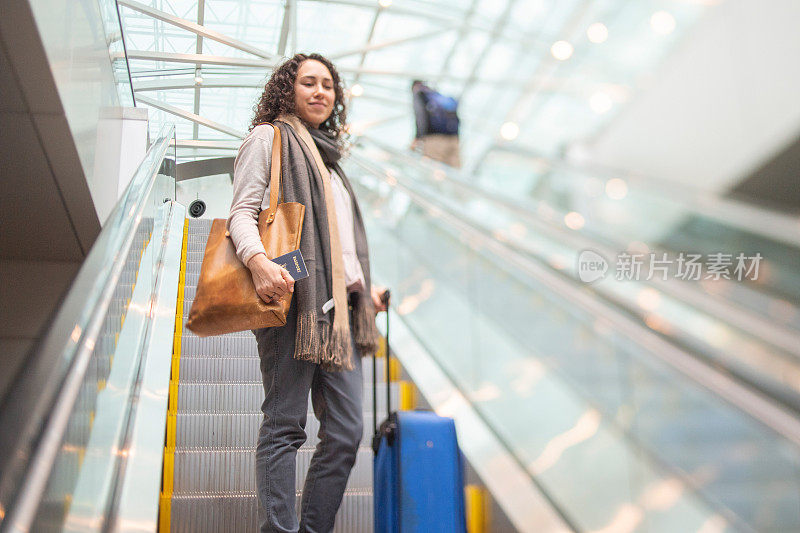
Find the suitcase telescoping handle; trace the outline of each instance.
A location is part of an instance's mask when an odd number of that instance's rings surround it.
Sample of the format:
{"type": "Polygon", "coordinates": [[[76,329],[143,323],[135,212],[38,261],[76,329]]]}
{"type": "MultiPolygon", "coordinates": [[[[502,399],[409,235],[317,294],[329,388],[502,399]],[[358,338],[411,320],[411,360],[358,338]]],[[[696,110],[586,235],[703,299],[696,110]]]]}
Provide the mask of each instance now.
{"type": "MultiPolygon", "coordinates": [[[[389,327],[389,316],[390,290],[386,289],[381,296],[381,300],[386,308],[385,362],[386,401],[386,421],[389,422],[391,413],[390,392],[390,362],[389,327]]],[[[376,355],[374,352],[372,356],[373,362],[373,393],[372,397],[373,403],[373,429],[374,433],[373,442],[373,448],[376,454],[379,444],[381,435],[377,423],[377,366],[376,355]]]]}

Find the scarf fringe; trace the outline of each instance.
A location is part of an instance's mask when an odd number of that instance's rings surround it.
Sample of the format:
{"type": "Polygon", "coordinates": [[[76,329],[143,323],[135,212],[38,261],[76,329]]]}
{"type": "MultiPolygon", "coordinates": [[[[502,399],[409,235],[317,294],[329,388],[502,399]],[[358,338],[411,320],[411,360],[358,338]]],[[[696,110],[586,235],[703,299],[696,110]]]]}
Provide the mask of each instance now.
{"type": "Polygon", "coordinates": [[[378,351],[380,335],[375,325],[375,320],[376,312],[370,296],[362,295],[359,299],[353,318],[354,323],[353,325],[356,344],[362,357],[370,356],[378,351]]]}
{"type": "Polygon", "coordinates": [[[329,371],[352,370],[355,368],[352,356],[352,345],[349,327],[345,322],[345,327],[324,328],[332,333],[327,340],[328,342],[324,345],[322,367],[329,371]]]}
{"type": "Polygon", "coordinates": [[[298,320],[295,339],[295,348],[294,359],[305,361],[321,365],[326,371],[354,370],[352,355],[349,327],[335,327],[331,324],[319,323],[317,313],[313,311],[298,316],[298,320]]]}
{"type": "Polygon", "coordinates": [[[296,115],[281,115],[276,119],[284,136],[282,176],[285,200],[303,203],[306,207],[301,248],[307,259],[307,268],[315,275],[298,285],[295,293],[298,321],[295,336],[295,359],[319,364],[329,370],[350,370],[354,368],[354,351],[360,351],[362,356],[372,354],[377,348],[378,335],[374,323],[375,313],[369,291],[370,283],[366,239],[359,209],[351,188],[344,174],[335,162],[338,148],[329,137],[312,135],[296,115]],[[328,177],[328,171],[321,153],[326,154],[340,174],[353,200],[354,221],[357,253],[364,273],[367,291],[359,297],[358,308],[353,314],[352,339],[347,308],[347,299],[336,216],[327,216],[336,212],[328,177]],[[331,322],[319,320],[322,307],[330,296],[334,299],[335,307],[331,322]],[[326,268],[317,269],[312,258],[318,258],[326,268]],[[352,349],[354,339],[358,350],[352,349]]]}

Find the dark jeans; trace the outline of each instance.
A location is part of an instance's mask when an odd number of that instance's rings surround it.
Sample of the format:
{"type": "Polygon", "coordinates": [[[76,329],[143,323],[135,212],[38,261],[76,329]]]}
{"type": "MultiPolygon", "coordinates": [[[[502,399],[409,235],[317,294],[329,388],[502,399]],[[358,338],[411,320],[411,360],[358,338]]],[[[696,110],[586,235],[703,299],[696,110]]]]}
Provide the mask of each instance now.
{"type": "Polygon", "coordinates": [[[350,472],[354,464],[363,430],[361,358],[353,345],[354,370],[345,372],[326,372],[318,365],[293,359],[296,311],[291,309],[285,327],[264,329],[255,331],[260,357],[265,396],[262,406],[263,415],[256,454],[256,467],[260,532],[293,532],[326,533],[332,530],[350,472]],[[296,490],[295,483],[296,453],[306,440],[305,429],[309,391],[311,391],[314,412],[320,423],[319,439],[303,488],[300,524],[295,513],[296,490]]]}

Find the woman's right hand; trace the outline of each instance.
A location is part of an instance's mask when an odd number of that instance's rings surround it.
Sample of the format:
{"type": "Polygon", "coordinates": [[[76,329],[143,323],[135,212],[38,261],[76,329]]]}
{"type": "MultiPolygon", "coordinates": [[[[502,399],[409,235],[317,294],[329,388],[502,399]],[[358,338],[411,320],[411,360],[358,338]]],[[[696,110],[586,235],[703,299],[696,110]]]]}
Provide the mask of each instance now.
{"type": "Polygon", "coordinates": [[[279,300],[289,293],[293,293],[294,281],[286,269],[271,261],[262,253],[258,253],[249,259],[247,265],[251,273],[257,294],[264,302],[269,303],[279,300]]]}

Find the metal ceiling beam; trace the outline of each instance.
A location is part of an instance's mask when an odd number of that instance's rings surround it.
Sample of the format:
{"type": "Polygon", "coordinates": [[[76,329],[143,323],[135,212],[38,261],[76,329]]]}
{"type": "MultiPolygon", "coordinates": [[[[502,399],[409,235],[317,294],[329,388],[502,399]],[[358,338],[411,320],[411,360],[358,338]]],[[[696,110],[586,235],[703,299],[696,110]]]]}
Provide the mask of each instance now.
{"type": "Polygon", "coordinates": [[[202,177],[227,174],[233,179],[234,163],[234,157],[228,156],[224,157],[209,158],[177,164],[176,181],[183,181],[202,177]]]}
{"type": "Polygon", "coordinates": [[[182,148],[179,153],[179,159],[186,160],[193,158],[198,159],[202,159],[218,157],[222,154],[230,152],[210,151],[204,151],[196,149],[188,148],[182,148]]]}
{"type": "MultiPolygon", "coordinates": [[[[381,6],[379,4],[375,11],[366,40],[366,45],[362,51],[360,57],[358,66],[361,68],[363,67],[368,49],[371,43],[374,36],[375,29],[379,18],[384,8],[381,6]]],[[[358,83],[360,73],[356,73],[353,83],[354,84],[358,83]]]]}
{"type": "MultiPolygon", "coordinates": [[[[529,79],[525,82],[518,98],[509,109],[501,123],[512,121],[520,123],[529,118],[530,112],[526,113],[522,112],[523,104],[531,99],[545,88],[546,80],[551,79],[560,61],[556,59],[550,54],[550,49],[542,50],[543,59],[534,70],[529,79]]],[[[593,0],[582,0],[581,4],[576,8],[573,14],[564,24],[559,32],[565,40],[569,40],[571,35],[586,12],[593,3],[593,0]]],[[[474,161],[469,170],[476,173],[490,152],[492,145],[503,142],[499,136],[499,132],[496,132],[492,141],[486,145],[480,150],[480,154],[474,161]]]]}
{"type": "MultiPolygon", "coordinates": [[[[442,67],[440,70],[441,73],[447,72],[453,57],[458,47],[466,37],[467,33],[469,32],[470,20],[474,13],[479,0],[472,0],[471,4],[460,25],[457,36],[443,62],[442,67]]],[[[440,75],[433,79],[433,84],[437,83],[440,78],[440,75]]]]}
{"type": "Polygon", "coordinates": [[[291,21],[292,22],[291,33],[291,47],[292,53],[296,53],[298,49],[297,40],[298,33],[297,26],[297,14],[298,12],[296,0],[292,0],[294,3],[294,8],[291,21]]]}
{"type": "Polygon", "coordinates": [[[329,59],[334,60],[353,55],[361,54],[385,48],[420,40],[441,36],[442,34],[455,29],[459,27],[459,24],[450,26],[419,34],[408,37],[383,42],[365,46],[360,48],[336,53],[327,55],[329,59]]]}
{"type": "Polygon", "coordinates": [[[459,100],[463,99],[468,90],[476,83],[478,72],[490,50],[502,35],[502,31],[507,24],[513,7],[517,0],[508,0],[503,13],[497,19],[492,29],[489,40],[488,40],[475,61],[459,96],[459,100]]]}
{"type": "MultiPolygon", "coordinates": [[[[205,0],[198,0],[198,13],[197,17],[198,23],[201,27],[204,23],[205,7],[205,0]]],[[[200,111],[200,99],[201,95],[199,87],[196,86],[194,92],[194,104],[193,109],[195,114],[199,115],[200,111]]],[[[203,36],[198,34],[197,36],[196,51],[197,54],[202,54],[203,50],[203,36]]],[[[199,134],[199,125],[195,122],[193,125],[193,139],[197,139],[199,134]]],[[[195,71],[195,77],[202,76],[199,66],[195,71]]]]}
{"type": "Polygon", "coordinates": [[[132,79],[143,78],[147,78],[155,76],[163,77],[164,76],[176,76],[192,74],[195,68],[187,67],[185,68],[155,69],[149,70],[144,69],[132,71],[131,76],[132,79]]]}
{"type": "Polygon", "coordinates": [[[177,143],[170,143],[178,148],[219,150],[238,150],[241,144],[241,141],[205,140],[187,140],[178,140],[177,143]]]}
{"type": "MultiPolygon", "coordinates": [[[[554,78],[554,74],[561,61],[552,56],[549,49],[543,53],[544,58],[539,65],[534,71],[530,79],[526,84],[520,96],[507,114],[504,121],[512,120],[515,117],[520,117],[522,104],[527,100],[531,100],[540,90],[544,89],[548,80],[554,78]]],[[[570,41],[572,36],[586,12],[595,2],[592,0],[583,0],[580,5],[576,8],[573,14],[566,22],[559,33],[562,35],[564,40],[570,41]]]]}
{"type": "MultiPolygon", "coordinates": [[[[185,67],[183,68],[155,68],[138,70],[133,72],[132,77],[136,79],[152,81],[154,79],[168,80],[169,79],[181,79],[183,76],[194,75],[195,67],[185,67]]],[[[245,70],[240,67],[210,66],[206,66],[203,71],[204,73],[218,78],[227,77],[254,77],[253,71],[245,70]]]]}
{"type": "MultiPolygon", "coordinates": [[[[520,64],[524,63],[526,56],[529,57],[535,54],[541,55],[550,53],[551,44],[537,39],[542,32],[537,30],[548,26],[553,16],[554,10],[550,10],[536,31],[525,35],[519,42],[515,50],[509,69],[514,69],[520,64]]],[[[492,113],[496,111],[497,105],[495,99],[489,98],[485,103],[479,114],[481,117],[487,113],[492,113]]],[[[530,78],[526,79],[522,86],[528,85],[536,75],[534,71],[530,78]]]]}
{"type": "MultiPolygon", "coordinates": [[[[134,80],[133,88],[136,93],[178,89],[245,88],[263,88],[265,84],[265,76],[245,76],[233,75],[222,77],[205,78],[202,84],[198,86],[191,71],[187,71],[182,78],[174,77],[166,79],[162,78],[150,80],[134,80]]],[[[569,94],[582,95],[587,91],[611,88],[620,93],[626,92],[631,89],[626,86],[563,78],[556,78],[551,77],[538,79],[541,84],[539,92],[556,92],[569,94]]],[[[384,96],[379,96],[367,91],[362,95],[357,97],[350,97],[354,100],[360,100],[364,99],[386,103],[392,105],[410,105],[410,100],[406,98],[395,98],[384,96]]]]}
{"type": "Polygon", "coordinates": [[[227,134],[242,140],[246,133],[205,118],[193,113],[186,111],[174,106],[146,97],[140,95],[138,100],[147,105],[161,110],[184,119],[227,134]]]}
{"type": "MultiPolygon", "coordinates": [[[[394,5],[391,5],[383,9],[394,14],[408,15],[415,16],[422,18],[442,20],[451,23],[458,23],[458,17],[428,12],[415,9],[399,7],[394,5]]],[[[377,3],[376,0],[302,0],[308,2],[316,2],[328,4],[346,5],[356,7],[361,7],[370,9],[374,9],[377,3]]]]}
{"type": "Polygon", "coordinates": [[[134,91],[139,92],[179,89],[188,89],[195,88],[199,89],[214,88],[250,88],[263,87],[265,83],[263,76],[259,77],[245,76],[232,76],[224,78],[220,78],[204,79],[203,83],[199,88],[193,76],[185,78],[177,78],[134,81],[134,91]]]}
{"type": "MultiPolygon", "coordinates": [[[[128,52],[129,59],[133,59],[196,64],[201,65],[206,64],[249,68],[272,69],[276,67],[277,63],[264,60],[256,60],[207,55],[203,54],[187,54],[133,50],[128,52]]],[[[374,69],[359,67],[338,67],[339,73],[366,75],[402,77],[412,79],[427,79],[433,77],[437,74],[414,71],[394,71],[374,69]]],[[[495,80],[473,78],[471,82],[480,84],[495,85],[521,84],[526,83],[529,79],[493,79],[495,80]]],[[[453,81],[468,81],[468,77],[442,74],[441,78],[453,81]]]]}
{"type": "Polygon", "coordinates": [[[252,68],[271,69],[278,65],[276,60],[236,58],[231,57],[207,55],[205,54],[189,54],[165,52],[145,51],[134,50],[128,53],[129,59],[138,59],[169,62],[184,63],[192,63],[198,65],[208,64],[252,68]]]}
{"type": "Polygon", "coordinates": [[[271,53],[220,33],[206,28],[202,25],[193,22],[150,7],[134,0],[118,0],[118,4],[167,23],[198,35],[221,43],[236,49],[247,52],[259,57],[273,61],[277,59],[275,55],[271,53]]]}
{"type": "MultiPolygon", "coordinates": [[[[134,81],[133,88],[136,94],[157,91],[162,91],[178,89],[185,89],[238,88],[263,88],[265,84],[264,77],[231,76],[224,78],[205,79],[202,85],[198,87],[192,75],[184,78],[158,79],[152,80],[134,81]]],[[[352,97],[353,100],[369,100],[397,106],[409,106],[411,103],[409,98],[394,98],[376,95],[368,92],[358,97],[352,97]]]]}
{"type": "Polygon", "coordinates": [[[293,11],[296,11],[296,2],[293,0],[284,0],[285,2],[283,18],[278,45],[277,55],[281,57],[285,55],[290,29],[292,27],[293,11]]]}
{"type": "MultiPolygon", "coordinates": [[[[383,9],[388,14],[407,15],[425,19],[444,23],[448,25],[458,26],[462,24],[467,10],[458,11],[449,6],[448,11],[455,13],[446,15],[433,12],[424,11],[417,9],[401,7],[393,4],[383,9]]],[[[300,0],[307,2],[313,2],[342,5],[367,8],[371,9],[375,7],[375,0],[300,0]]],[[[468,24],[468,29],[473,31],[490,32],[493,30],[493,25],[488,23],[484,23],[480,18],[468,24]]],[[[523,37],[525,33],[515,28],[507,32],[503,37],[511,41],[516,42],[523,37]]],[[[432,5],[436,2],[430,2],[432,5]]]]}
{"type": "MultiPolygon", "coordinates": [[[[435,73],[415,71],[392,71],[366,68],[346,67],[337,67],[340,73],[358,73],[361,75],[390,76],[407,78],[412,79],[428,79],[434,76],[435,73]]],[[[523,82],[525,80],[503,79],[489,80],[485,79],[476,79],[475,83],[494,85],[504,85],[523,82]]],[[[447,74],[442,74],[442,78],[452,81],[466,81],[467,77],[447,74]]]]}

